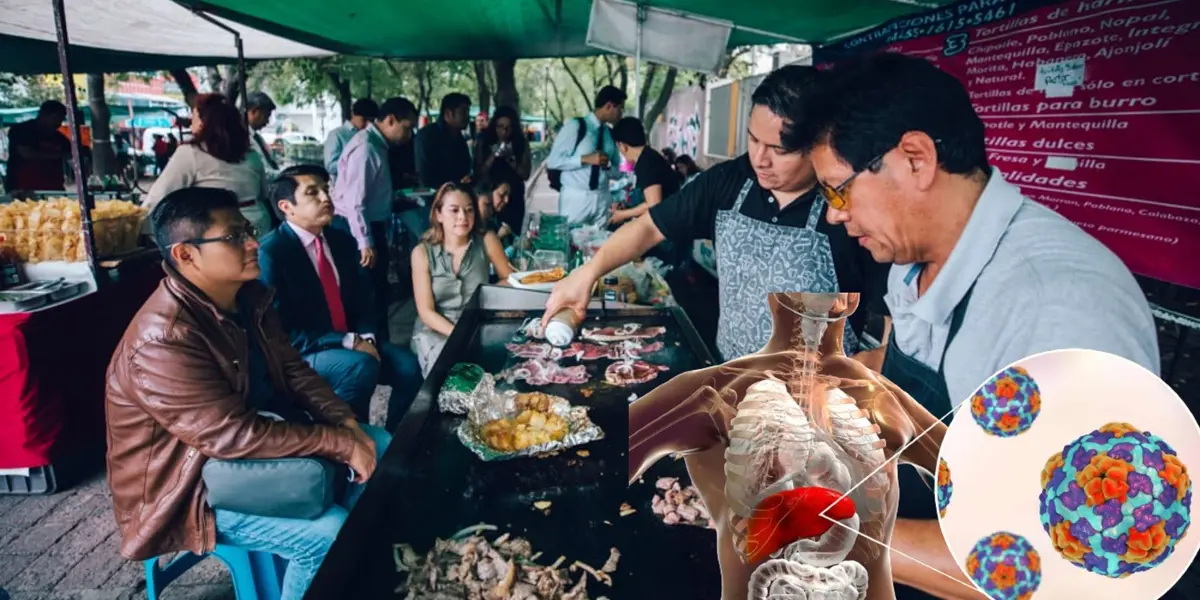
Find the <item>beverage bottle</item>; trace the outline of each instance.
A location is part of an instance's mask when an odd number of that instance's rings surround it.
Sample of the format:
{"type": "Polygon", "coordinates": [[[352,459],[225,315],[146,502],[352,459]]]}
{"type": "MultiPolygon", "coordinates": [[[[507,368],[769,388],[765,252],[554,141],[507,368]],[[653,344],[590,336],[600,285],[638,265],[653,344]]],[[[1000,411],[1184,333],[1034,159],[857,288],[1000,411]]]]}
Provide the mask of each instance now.
{"type": "Polygon", "coordinates": [[[22,284],[22,276],[19,257],[14,249],[7,247],[0,247],[0,289],[8,289],[22,284]]]}

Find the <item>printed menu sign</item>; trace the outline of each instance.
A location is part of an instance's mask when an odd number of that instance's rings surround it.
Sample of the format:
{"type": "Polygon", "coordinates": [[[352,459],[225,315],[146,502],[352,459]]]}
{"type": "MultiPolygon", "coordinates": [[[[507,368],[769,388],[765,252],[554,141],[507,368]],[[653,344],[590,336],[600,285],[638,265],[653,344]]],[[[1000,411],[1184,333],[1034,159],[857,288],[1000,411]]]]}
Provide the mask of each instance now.
{"type": "Polygon", "coordinates": [[[1053,3],[1035,0],[972,0],[891,22],[816,51],[818,66],[857,53],[883,50],[925,57],[964,82],[987,129],[988,160],[1032,198],[1059,212],[1111,248],[1137,274],[1200,289],[1200,59],[1200,0],[1073,0],[1053,3]]]}

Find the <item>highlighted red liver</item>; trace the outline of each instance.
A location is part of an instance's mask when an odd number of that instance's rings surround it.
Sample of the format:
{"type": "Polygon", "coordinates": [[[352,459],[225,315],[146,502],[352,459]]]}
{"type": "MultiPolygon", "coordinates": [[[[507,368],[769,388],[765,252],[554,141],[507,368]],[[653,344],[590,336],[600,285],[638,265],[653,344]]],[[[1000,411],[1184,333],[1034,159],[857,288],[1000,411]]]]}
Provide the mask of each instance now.
{"type": "Polygon", "coordinates": [[[843,494],[830,489],[819,487],[802,487],[771,495],[759,503],[749,521],[746,542],[746,555],[751,563],[756,563],[766,558],[776,551],[800,539],[818,538],[834,526],[834,522],[820,515],[828,509],[827,517],[838,520],[848,519],[855,514],[855,505],[849,497],[842,498],[843,494]]]}

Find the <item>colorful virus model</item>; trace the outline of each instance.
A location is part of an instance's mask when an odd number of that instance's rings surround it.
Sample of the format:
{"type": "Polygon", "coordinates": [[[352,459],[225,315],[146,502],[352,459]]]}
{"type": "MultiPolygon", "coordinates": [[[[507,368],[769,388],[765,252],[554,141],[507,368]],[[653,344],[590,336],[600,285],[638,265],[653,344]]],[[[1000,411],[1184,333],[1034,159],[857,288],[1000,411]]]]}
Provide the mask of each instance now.
{"type": "Polygon", "coordinates": [[[1121,578],[1154,568],[1168,558],[1190,525],[1191,485],[1187,470],[1171,447],[1158,436],[1139,430],[1128,423],[1110,423],[1073,441],[1048,459],[1041,476],[1040,519],[1057,552],[1074,564],[1091,572],[1114,578],[1121,578]]]}
{"type": "Polygon", "coordinates": [[[1002,531],[987,536],[977,542],[968,555],[966,563],[966,574],[993,600],[1029,600],[1040,585],[1042,577],[1040,556],[1027,539],[1017,534],[1002,531]]]}
{"type": "Polygon", "coordinates": [[[936,499],[940,516],[945,517],[947,509],[953,493],[953,486],[950,475],[950,471],[948,466],[944,459],[939,458],[937,475],[936,499]]]}
{"type": "Polygon", "coordinates": [[[1023,433],[1029,429],[1040,412],[1041,397],[1039,387],[1026,370],[1020,367],[1011,367],[998,374],[978,389],[971,399],[970,411],[975,421],[989,434],[1000,437],[1012,437],[1023,433]]]}

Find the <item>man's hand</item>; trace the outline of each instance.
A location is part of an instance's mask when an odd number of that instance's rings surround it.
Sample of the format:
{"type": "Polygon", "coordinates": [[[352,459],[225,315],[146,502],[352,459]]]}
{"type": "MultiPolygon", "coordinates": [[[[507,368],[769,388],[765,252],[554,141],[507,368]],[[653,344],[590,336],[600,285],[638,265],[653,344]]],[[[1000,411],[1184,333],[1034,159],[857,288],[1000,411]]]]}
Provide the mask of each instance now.
{"type": "Polygon", "coordinates": [[[587,306],[591,298],[592,289],[596,280],[586,267],[580,267],[555,285],[547,301],[546,308],[542,321],[544,327],[554,315],[565,308],[571,308],[581,321],[586,314],[587,306]]]}
{"type": "Polygon", "coordinates": [[[368,438],[366,443],[356,435],[356,439],[350,456],[347,464],[354,472],[355,477],[353,482],[360,484],[365,483],[372,475],[376,466],[376,453],[373,441],[368,438]]]}
{"type": "Polygon", "coordinates": [[[593,152],[595,153],[588,154],[581,157],[581,163],[594,166],[608,167],[609,159],[605,153],[601,152],[593,152]]]}
{"type": "Polygon", "coordinates": [[[375,345],[365,340],[360,340],[355,344],[353,350],[366,353],[373,357],[376,361],[380,361],[380,356],[375,345]]]}
{"type": "Polygon", "coordinates": [[[470,184],[472,181],[472,175],[468,174],[463,177],[460,181],[460,183],[465,184],[470,184]]]}
{"type": "Polygon", "coordinates": [[[372,268],[375,261],[375,251],[371,248],[363,248],[361,251],[360,265],[365,268],[372,268]]]}

